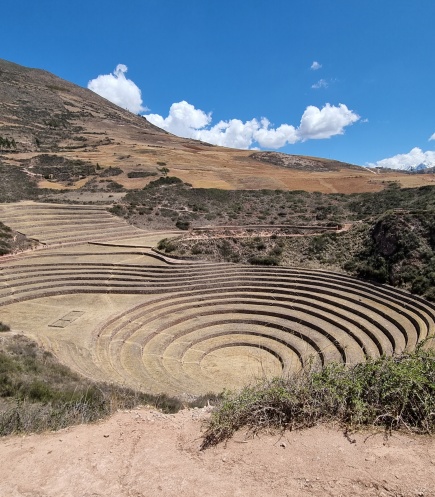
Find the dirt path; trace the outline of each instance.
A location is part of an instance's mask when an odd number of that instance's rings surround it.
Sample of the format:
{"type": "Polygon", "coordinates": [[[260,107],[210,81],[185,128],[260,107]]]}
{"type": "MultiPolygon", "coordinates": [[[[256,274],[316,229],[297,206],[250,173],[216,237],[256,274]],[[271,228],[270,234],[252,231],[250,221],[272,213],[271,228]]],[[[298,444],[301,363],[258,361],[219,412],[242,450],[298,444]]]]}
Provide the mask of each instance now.
{"type": "Polygon", "coordinates": [[[422,497],[435,496],[435,439],[396,435],[386,440],[380,435],[357,434],[353,443],[346,439],[341,431],[329,428],[319,427],[304,431],[287,433],[283,437],[270,435],[246,440],[240,433],[229,444],[199,452],[201,421],[208,414],[203,410],[182,411],[176,415],[166,415],[144,408],[116,414],[110,419],[95,425],[74,427],[60,432],[22,437],[10,437],[0,441],[0,495],[11,497],[88,497],[199,496],[203,497],[238,496],[254,497],[265,496],[409,496],[422,497]]]}

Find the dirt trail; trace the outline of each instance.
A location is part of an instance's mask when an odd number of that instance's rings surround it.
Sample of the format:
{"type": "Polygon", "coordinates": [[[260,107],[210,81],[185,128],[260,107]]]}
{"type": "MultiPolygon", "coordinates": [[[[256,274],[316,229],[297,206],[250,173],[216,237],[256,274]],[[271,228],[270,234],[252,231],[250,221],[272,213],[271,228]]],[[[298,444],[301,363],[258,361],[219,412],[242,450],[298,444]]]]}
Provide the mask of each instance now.
{"type": "Polygon", "coordinates": [[[395,435],[387,440],[381,435],[356,434],[354,444],[344,437],[342,432],[332,428],[318,427],[300,432],[289,432],[284,435],[263,435],[254,439],[245,437],[240,433],[230,443],[199,452],[201,421],[207,415],[206,410],[187,410],[174,415],[165,415],[146,408],[118,413],[110,419],[94,425],[73,427],[60,432],[22,437],[10,437],[0,441],[0,495],[11,497],[88,497],[199,496],[203,497],[240,496],[396,496],[435,497],[435,438],[395,435]]]}

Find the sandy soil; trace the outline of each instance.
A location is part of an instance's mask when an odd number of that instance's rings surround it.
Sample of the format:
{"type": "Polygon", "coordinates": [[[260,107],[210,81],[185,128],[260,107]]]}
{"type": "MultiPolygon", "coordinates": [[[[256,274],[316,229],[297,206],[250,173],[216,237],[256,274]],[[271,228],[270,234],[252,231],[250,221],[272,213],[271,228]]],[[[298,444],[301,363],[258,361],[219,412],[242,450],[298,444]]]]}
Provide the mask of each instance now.
{"type": "Polygon", "coordinates": [[[260,436],[253,439],[241,433],[228,443],[203,451],[199,450],[202,421],[207,415],[207,409],[186,410],[174,415],[165,415],[150,409],[143,408],[118,413],[110,419],[91,426],[78,426],[54,433],[21,437],[9,437],[0,441],[0,495],[12,497],[37,497],[64,496],[85,497],[202,496],[344,496],[435,496],[435,440],[425,437],[395,435],[386,440],[382,434],[359,433],[347,439],[339,429],[318,427],[300,432],[260,436]]]}

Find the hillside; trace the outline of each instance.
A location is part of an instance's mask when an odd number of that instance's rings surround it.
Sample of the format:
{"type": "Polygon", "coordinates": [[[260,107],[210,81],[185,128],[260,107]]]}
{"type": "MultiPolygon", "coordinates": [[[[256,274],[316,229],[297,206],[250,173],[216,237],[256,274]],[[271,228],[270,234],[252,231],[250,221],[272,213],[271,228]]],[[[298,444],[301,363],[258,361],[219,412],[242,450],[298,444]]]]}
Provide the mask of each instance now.
{"type": "MultiPolygon", "coordinates": [[[[77,189],[93,178],[93,168],[107,169],[111,167],[120,169],[115,180],[126,189],[143,188],[150,180],[149,176],[139,176],[145,173],[155,174],[162,166],[170,169],[171,174],[196,187],[212,187],[226,189],[272,189],[318,191],[328,193],[346,193],[382,190],[387,181],[398,181],[404,186],[420,186],[434,181],[434,174],[416,175],[393,171],[380,172],[327,159],[289,155],[275,152],[257,152],[224,148],[174,136],[150,124],[145,118],[124,110],[90,91],[73,84],[43,70],[26,68],[0,59],[0,139],[0,164],[26,169],[42,188],[77,189]],[[72,162],[81,161],[89,166],[88,171],[66,180],[34,168],[40,163],[39,155],[54,156],[65,167],[72,162]]],[[[51,160],[52,167],[58,166],[51,160]]]]}
{"type": "Polygon", "coordinates": [[[328,195],[319,193],[272,191],[225,191],[197,189],[179,183],[167,184],[162,180],[153,182],[142,192],[131,192],[119,203],[112,208],[112,212],[127,219],[137,227],[160,225],[188,230],[186,234],[160,241],[158,247],[166,253],[180,257],[187,257],[210,261],[319,268],[343,271],[360,278],[401,287],[434,301],[435,226],[434,221],[435,187],[427,186],[416,189],[400,189],[395,182],[380,192],[346,195],[328,195]]]}

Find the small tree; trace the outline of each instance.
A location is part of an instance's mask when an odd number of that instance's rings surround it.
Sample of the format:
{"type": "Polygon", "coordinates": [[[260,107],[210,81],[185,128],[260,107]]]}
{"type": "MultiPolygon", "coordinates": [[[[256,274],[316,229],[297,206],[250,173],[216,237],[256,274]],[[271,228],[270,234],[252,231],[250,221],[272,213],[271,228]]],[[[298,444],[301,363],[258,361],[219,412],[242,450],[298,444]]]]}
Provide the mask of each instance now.
{"type": "Polygon", "coordinates": [[[164,162],[158,162],[159,165],[163,165],[163,167],[159,168],[157,168],[159,172],[164,176],[162,177],[167,177],[168,174],[170,170],[166,167],[164,162]]]}
{"type": "Polygon", "coordinates": [[[4,151],[6,150],[4,149],[16,149],[16,143],[14,139],[13,138],[11,139],[5,138],[0,136],[0,153],[4,151]]]}

